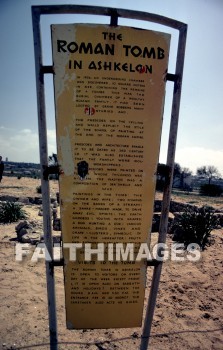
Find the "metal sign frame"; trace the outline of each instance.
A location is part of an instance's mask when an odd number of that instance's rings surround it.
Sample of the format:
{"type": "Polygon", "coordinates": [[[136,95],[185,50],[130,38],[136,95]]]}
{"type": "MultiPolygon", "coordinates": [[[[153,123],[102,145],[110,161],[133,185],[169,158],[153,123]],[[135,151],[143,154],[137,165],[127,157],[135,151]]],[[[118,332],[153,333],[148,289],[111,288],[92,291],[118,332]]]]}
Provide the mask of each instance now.
{"type": "MultiPolygon", "coordinates": [[[[118,26],[118,18],[126,18],[151,22],[175,29],[179,31],[178,44],[175,73],[173,74],[167,73],[166,79],[174,83],[169,139],[166,166],[166,178],[163,196],[158,243],[166,243],[166,238],[173,174],[177,134],[179,114],[185,52],[187,29],[187,25],[181,22],[159,15],[144,12],[122,9],[104,7],[75,5],[53,5],[47,6],[32,6],[32,16],[34,43],[36,82],[39,137],[39,146],[41,170],[41,181],[43,205],[43,218],[44,240],[47,249],[52,259],[51,261],[46,261],[46,272],[49,320],[50,342],[50,350],[58,350],[57,327],[56,304],[55,290],[54,267],[59,264],[53,258],[53,251],[52,230],[50,208],[50,198],[48,157],[47,140],[47,133],[44,86],[44,74],[53,74],[53,66],[49,66],[43,65],[42,58],[41,33],[40,19],[41,15],[75,14],[88,15],[98,15],[110,17],[110,26],[118,26]]],[[[155,307],[162,267],[162,261],[154,261],[148,265],[154,266],[151,288],[142,332],[140,350],[144,350],[148,349],[150,334],[155,307]]]]}

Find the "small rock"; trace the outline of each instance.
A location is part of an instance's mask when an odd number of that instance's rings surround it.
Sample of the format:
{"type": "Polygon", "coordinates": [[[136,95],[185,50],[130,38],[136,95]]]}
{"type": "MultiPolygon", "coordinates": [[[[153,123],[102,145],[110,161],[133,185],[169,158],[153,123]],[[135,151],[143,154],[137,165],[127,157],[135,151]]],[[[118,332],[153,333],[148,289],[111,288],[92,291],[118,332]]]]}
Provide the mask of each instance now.
{"type": "Polygon", "coordinates": [[[136,332],[135,332],[130,336],[133,338],[139,338],[139,334],[136,332]]]}
{"type": "Polygon", "coordinates": [[[29,243],[34,244],[40,241],[41,240],[42,230],[42,226],[36,221],[32,221],[30,222],[26,220],[22,221],[15,227],[15,229],[17,234],[17,238],[19,242],[25,243],[29,243]]]}
{"type": "Polygon", "coordinates": [[[61,244],[61,236],[53,236],[53,243],[61,244]]]}
{"type": "Polygon", "coordinates": [[[53,218],[56,219],[57,217],[57,208],[53,208],[52,214],[53,212],[53,218]]]}
{"type": "Polygon", "coordinates": [[[33,245],[39,242],[40,242],[40,240],[41,236],[39,232],[30,232],[26,234],[21,237],[21,242],[24,243],[29,243],[33,245]]]}
{"type": "Polygon", "coordinates": [[[21,228],[18,232],[17,230],[17,237],[18,241],[21,241],[22,237],[27,234],[29,234],[29,233],[31,229],[29,228],[23,228],[25,227],[21,228]]]}
{"type": "Polygon", "coordinates": [[[29,198],[25,197],[19,197],[18,202],[22,203],[23,204],[29,204],[30,202],[29,203],[29,198]]]}
{"type": "Polygon", "coordinates": [[[16,232],[18,232],[23,228],[29,228],[31,227],[29,221],[25,220],[24,221],[20,221],[19,223],[15,228],[16,232]]]}
{"type": "Polygon", "coordinates": [[[53,208],[57,208],[58,206],[58,205],[57,201],[54,201],[53,204],[53,208]]]}
{"type": "Polygon", "coordinates": [[[42,204],[42,198],[36,197],[35,196],[34,203],[35,204],[39,205],[42,204]]]}
{"type": "Polygon", "coordinates": [[[61,231],[61,223],[60,218],[54,218],[53,223],[53,230],[56,231],[61,231]]]}
{"type": "Polygon", "coordinates": [[[0,201],[15,202],[17,202],[18,198],[18,197],[13,196],[9,195],[1,195],[0,197],[0,201]]]}

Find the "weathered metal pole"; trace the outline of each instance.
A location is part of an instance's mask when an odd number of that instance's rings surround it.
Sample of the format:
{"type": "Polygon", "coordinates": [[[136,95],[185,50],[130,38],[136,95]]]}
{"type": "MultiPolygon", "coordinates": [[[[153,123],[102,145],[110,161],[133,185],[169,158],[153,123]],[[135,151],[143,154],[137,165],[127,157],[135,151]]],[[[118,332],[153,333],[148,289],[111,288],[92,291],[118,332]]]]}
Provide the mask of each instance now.
{"type": "Polygon", "coordinates": [[[53,257],[53,247],[51,221],[50,200],[49,180],[44,175],[44,171],[48,166],[47,134],[44,88],[44,74],[42,68],[42,52],[41,47],[40,24],[40,15],[37,8],[32,8],[33,31],[34,39],[35,62],[36,72],[36,80],[37,100],[38,116],[39,138],[40,163],[41,165],[41,181],[43,213],[44,242],[47,250],[52,260],[53,261],[45,261],[46,269],[47,292],[48,304],[49,323],[50,341],[50,350],[58,350],[57,331],[56,304],[53,257]]]}
{"type": "MultiPolygon", "coordinates": [[[[174,85],[173,99],[169,137],[168,151],[167,156],[167,166],[168,172],[163,195],[163,199],[161,216],[159,232],[158,243],[165,243],[167,231],[169,210],[172,186],[173,173],[174,165],[177,136],[181,92],[183,72],[184,61],[186,44],[187,26],[185,23],[179,31],[179,38],[174,85]]],[[[154,269],[148,304],[145,317],[140,350],[147,350],[148,348],[151,329],[152,323],[156,302],[159,284],[162,268],[162,262],[160,262],[154,269]]]]}

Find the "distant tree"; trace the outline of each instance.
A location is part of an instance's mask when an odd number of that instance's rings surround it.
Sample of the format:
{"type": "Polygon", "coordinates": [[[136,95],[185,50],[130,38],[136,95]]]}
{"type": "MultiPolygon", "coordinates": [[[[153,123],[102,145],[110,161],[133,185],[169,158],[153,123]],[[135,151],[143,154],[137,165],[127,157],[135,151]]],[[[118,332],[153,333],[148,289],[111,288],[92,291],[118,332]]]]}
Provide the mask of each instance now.
{"type": "Polygon", "coordinates": [[[164,189],[165,183],[165,178],[167,174],[167,169],[165,164],[159,163],[157,167],[157,175],[156,186],[156,190],[161,191],[165,190],[164,189]]]}
{"type": "Polygon", "coordinates": [[[180,176],[181,181],[180,179],[180,184],[181,188],[184,188],[185,184],[185,179],[191,176],[192,175],[192,171],[189,168],[183,167],[180,176]]]}
{"type": "Polygon", "coordinates": [[[55,172],[52,172],[49,178],[50,179],[54,179],[58,180],[59,177],[57,172],[59,171],[57,169],[58,165],[58,161],[57,154],[53,153],[52,154],[52,155],[48,157],[48,161],[49,167],[55,170],[55,172]]]}
{"type": "MultiPolygon", "coordinates": [[[[180,164],[176,163],[174,164],[173,181],[173,186],[176,185],[177,182],[179,186],[179,188],[184,189],[186,188],[185,179],[190,176],[191,176],[192,172],[187,168],[181,168],[180,164]]],[[[157,171],[157,178],[156,189],[159,190],[163,190],[165,181],[165,177],[167,174],[166,164],[160,164],[159,162],[158,166],[157,171]]]]}
{"type": "Polygon", "coordinates": [[[220,178],[221,176],[218,170],[215,166],[202,166],[197,169],[197,176],[201,178],[204,178],[208,180],[208,184],[210,185],[213,178],[220,178]]]}
{"type": "Polygon", "coordinates": [[[57,154],[52,153],[52,155],[48,157],[48,161],[50,166],[54,166],[58,165],[58,161],[57,154]]]}
{"type": "Polygon", "coordinates": [[[182,168],[179,163],[175,163],[174,165],[173,180],[173,186],[176,185],[177,181],[179,183],[179,187],[182,189],[184,189],[185,185],[185,180],[192,175],[192,171],[188,168],[184,167],[182,168]]]}
{"type": "Polygon", "coordinates": [[[179,180],[179,178],[181,171],[181,167],[179,163],[174,163],[173,178],[173,185],[174,187],[179,180]]]}

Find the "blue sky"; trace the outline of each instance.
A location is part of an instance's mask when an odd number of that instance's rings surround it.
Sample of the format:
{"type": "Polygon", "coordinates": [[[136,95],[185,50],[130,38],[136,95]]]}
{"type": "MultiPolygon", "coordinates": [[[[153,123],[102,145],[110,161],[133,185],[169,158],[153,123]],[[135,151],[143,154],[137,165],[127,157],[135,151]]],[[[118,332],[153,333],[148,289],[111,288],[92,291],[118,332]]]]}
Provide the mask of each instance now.
{"type": "MultiPolygon", "coordinates": [[[[195,172],[197,167],[204,165],[215,165],[223,175],[223,146],[222,142],[223,124],[223,46],[222,42],[223,24],[223,0],[140,0],[136,1],[128,0],[117,1],[113,0],[74,1],[70,0],[62,3],[70,3],[130,9],[154,13],[173,18],[188,24],[188,34],[182,94],[178,137],[176,155],[176,161],[180,163],[182,167],[188,167],[195,172]]],[[[1,44],[0,67],[0,153],[3,157],[13,161],[22,161],[39,162],[37,114],[34,57],[31,12],[31,5],[59,4],[63,1],[13,0],[0,0],[0,40],[1,44]]],[[[81,22],[110,23],[108,18],[81,16],[69,17],[47,16],[42,21],[44,64],[51,64],[50,23],[81,22]]],[[[49,154],[56,151],[55,138],[54,108],[52,82],[52,77],[47,77],[46,86],[48,138],[49,154]]],[[[172,37],[169,72],[174,74],[174,66],[176,50],[177,32],[168,28],[147,23],[129,20],[119,20],[120,25],[137,26],[171,33],[172,37]]],[[[160,161],[165,163],[171,101],[172,84],[168,82],[161,148],[160,161]]]]}

